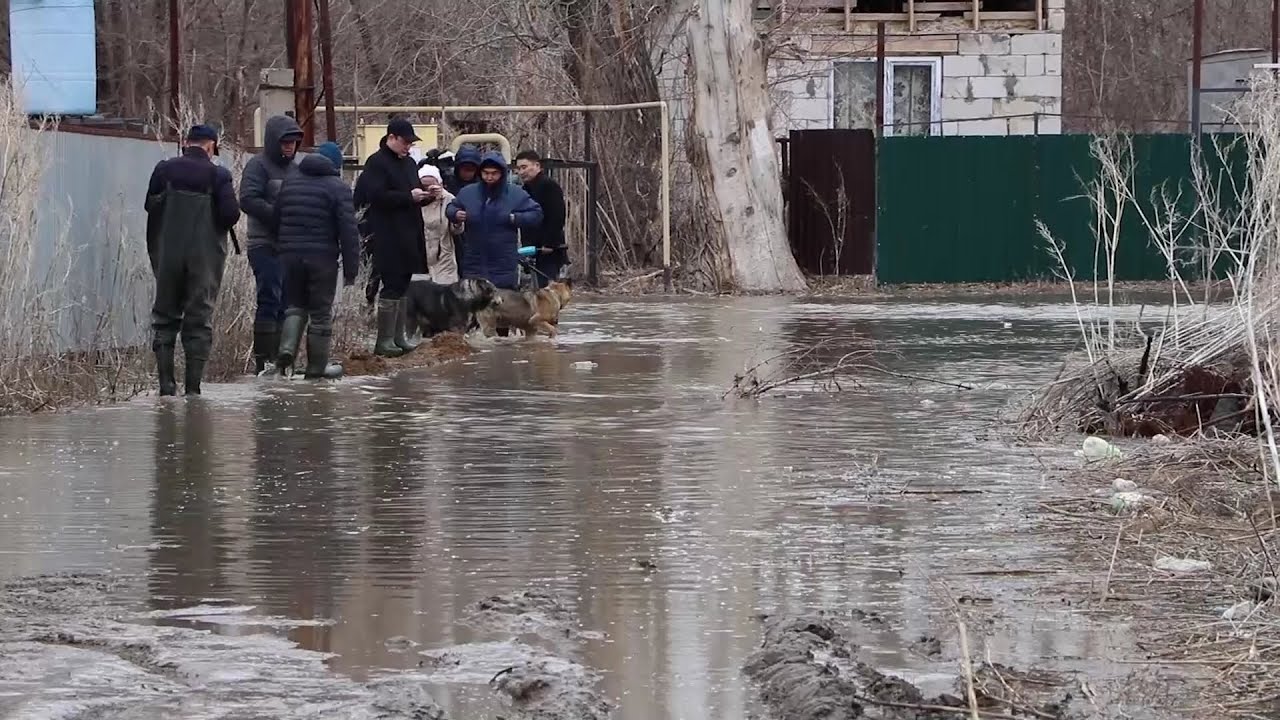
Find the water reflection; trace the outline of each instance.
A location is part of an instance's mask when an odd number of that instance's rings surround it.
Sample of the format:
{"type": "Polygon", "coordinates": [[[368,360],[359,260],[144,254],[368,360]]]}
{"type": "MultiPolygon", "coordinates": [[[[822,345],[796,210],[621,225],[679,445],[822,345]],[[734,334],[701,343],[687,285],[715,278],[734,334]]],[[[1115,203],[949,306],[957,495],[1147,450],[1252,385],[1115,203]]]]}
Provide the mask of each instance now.
{"type": "MultiPolygon", "coordinates": [[[[150,547],[147,605],[158,610],[220,601],[254,606],[264,625],[202,623],[221,632],[282,632],[307,647],[334,653],[333,669],[360,678],[391,668],[415,668],[417,657],[383,644],[395,635],[435,648],[483,638],[459,620],[483,596],[537,586],[575,597],[582,625],[605,636],[575,649],[581,662],[604,671],[606,692],[620,702],[619,718],[737,720],[751,709],[738,667],[758,641],[758,612],[856,606],[886,617],[863,638],[893,668],[915,663],[903,646],[934,627],[930,580],[973,568],[1030,566],[1055,553],[1012,534],[1020,498],[1037,491],[1039,472],[1027,454],[986,438],[985,428],[1015,393],[1048,377],[1074,340],[1074,315],[1052,306],[793,303],[770,297],[728,301],[583,303],[563,318],[561,343],[494,347],[458,365],[399,376],[318,386],[299,382],[216,389],[201,398],[4,422],[0,461],[0,546],[21,549],[22,564],[0,566],[0,574],[25,574],[81,566],[129,567],[136,554],[109,552],[91,529],[118,517],[119,543],[150,547]],[[763,401],[721,400],[729,379],[751,362],[822,338],[835,353],[873,344],[898,353],[893,369],[976,384],[973,393],[883,376],[870,381],[868,395],[829,395],[798,387],[763,401]],[[983,488],[987,494],[927,499],[901,491],[951,487],[983,488]],[[13,480],[30,472],[53,478],[44,485],[13,480]],[[149,525],[125,520],[150,513],[149,525]]],[[[1106,654],[1088,627],[1060,631],[1041,618],[1034,631],[1008,638],[1009,660],[1106,654]]],[[[999,601],[1016,610],[1028,586],[1003,584],[999,601]]],[[[474,702],[444,689],[446,709],[466,717],[474,702]]]]}

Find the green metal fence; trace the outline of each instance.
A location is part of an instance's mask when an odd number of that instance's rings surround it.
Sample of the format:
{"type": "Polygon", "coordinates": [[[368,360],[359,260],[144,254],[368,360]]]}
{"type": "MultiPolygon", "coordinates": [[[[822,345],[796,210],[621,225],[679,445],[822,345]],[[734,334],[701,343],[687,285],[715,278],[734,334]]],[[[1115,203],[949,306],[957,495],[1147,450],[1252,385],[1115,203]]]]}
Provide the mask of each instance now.
{"type": "MultiPolygon", "coordinates": [[[[1095,209],[1086,195],[1100,168],[1090,151],[1091,135],[1002,137],[885,137],[878,142],[876,275],[879,283],[916,283],[1007,282],[1052,278],[1059,266],[1035,228],[1039,218],[1066,247],[1066,256],[1078,280],[1093,280],[1095,263],[1103,277],[1106,270],[1094,236],[1095,209]]],[[[1132,137],[1134,194],[1150,212],[1152,191],[1161,188],[1175,196],[1181,190],[1181,212],[1190,213],[1195,203],[1191,186],[1191,138],[1187,135],[1145,135],[1132,137]]],[[[1116,277],[1121,280],[1156,280],[1168,277],[1168,261],[1150,242],[1150,235],[1133,206],[1125,209],[1115,260],[1116,277]]],[[[1210,138],[1204,141],[1204,164],[1209,177],[1222,185],[1227,212],[1234,212],[1246,167],[1243,143],[1233,143],[1221,158],[1217,149],[1231,139],[1219,136],[1216,145],[1210,138]]],[[[1184,237],[1185,249],[1178,254],[1184,276],[1201,277],[1194,269],[1196,233],[1184,237]]]]}

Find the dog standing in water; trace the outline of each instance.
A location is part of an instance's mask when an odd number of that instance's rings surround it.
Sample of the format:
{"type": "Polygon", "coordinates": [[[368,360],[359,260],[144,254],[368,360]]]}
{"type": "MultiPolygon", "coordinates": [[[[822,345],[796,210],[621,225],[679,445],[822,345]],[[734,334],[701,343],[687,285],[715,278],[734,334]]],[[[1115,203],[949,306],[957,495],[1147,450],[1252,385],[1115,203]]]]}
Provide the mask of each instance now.
{"type": "Polygon", "coordinates": [[[552,338],[556,337],[559,315],[572,299],[572,284],[570,280],[552,282],[545,288],[535,291],[518,291],[497,289],[498,302],[476,313],[476,319],[484,336],[492,337],[500,326],[522,330],[526,339],[530,339],[540,332],[552,338]]]}
{"type": "Polygon", "coordinates": [[[430,276],[419,274],[412,277],[405,294],[408,320],[412,326],[420,327],[424,338],[443,332],[465,333],[471,325],[474,316],[492,308],[502,301],[498,291],[490,281],[482,279],[465,279],[448,285],[431,282],[430,276]]]}

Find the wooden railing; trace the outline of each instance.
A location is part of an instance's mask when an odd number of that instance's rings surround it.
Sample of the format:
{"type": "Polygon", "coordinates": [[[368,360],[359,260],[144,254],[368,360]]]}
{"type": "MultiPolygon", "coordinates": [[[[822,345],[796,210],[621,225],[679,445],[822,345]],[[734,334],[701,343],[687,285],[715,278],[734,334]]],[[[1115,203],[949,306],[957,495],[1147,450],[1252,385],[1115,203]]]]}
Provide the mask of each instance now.
{"type": "Polygon", "coordinates": [[[1045,23],[1044,0],[1035,0],[1035,10],[1002,11],[983,9],[984,0],[904,0],[904,11],[888,12],[860,9],[859,4],[869,8],[872,4],[867,0],[757,0],[757,12],[775,14],[784,16],[797,13],[815,13],[832,14],[843,12],[845,31],[851,33],[855,22],[904,22],[909,33],[916,33],[918,23],[937,20],[945,16],[960,17],[971,21],[974,31],[981,31],[983,21],[1035,21],[1037,30],[1044,30],[1045,23]]]}

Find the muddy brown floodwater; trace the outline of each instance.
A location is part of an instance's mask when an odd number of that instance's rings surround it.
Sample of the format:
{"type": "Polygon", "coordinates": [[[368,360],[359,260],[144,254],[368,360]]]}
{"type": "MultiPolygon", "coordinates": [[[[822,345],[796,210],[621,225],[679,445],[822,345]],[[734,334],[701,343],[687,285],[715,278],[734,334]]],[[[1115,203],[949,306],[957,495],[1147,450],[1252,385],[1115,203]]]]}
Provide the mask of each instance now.
{"type": "Polygon", "coordinates": [[[856,614],[859,660],[934,693],[955,691],[952,604],[986,607],[990,622],[969,631],[999,664],[1087,674],[1100,698],[1133,680],[1104,659],[1124,654],[1132,641],[1123,623],[1073,613],[1062,597],[1042,594],[1045,578],[1070,585],[1069,549],[1028,541],[1023,509],[1047,488],[1034,453],[1068,456],[1072,448],[1014,448],[993,431],[997,413],[1050,377],[1077,340],[1072,308],[1037,298],[1012,302],[854,302],[745,298],[677,302],[584,300],[564,313],[557,343],[497,344],[452,365],[319,386],[298,381],[212,386],[197,400],[144,398],[115,407],[0,421],[0,712],[13,718],[274,717],[610,717],[641,720],[730,720],[770,716],[744,666],[761,644],[765,614],[823,612],[856,614]],[[900,354],[895,370],[975,385],[972,392],[888,377],[872,378],[863,394],[830,394],[800,386],[755,401],[720,398],[747,362],[824,338],[849,349],[871,343],[900,354]]]}

